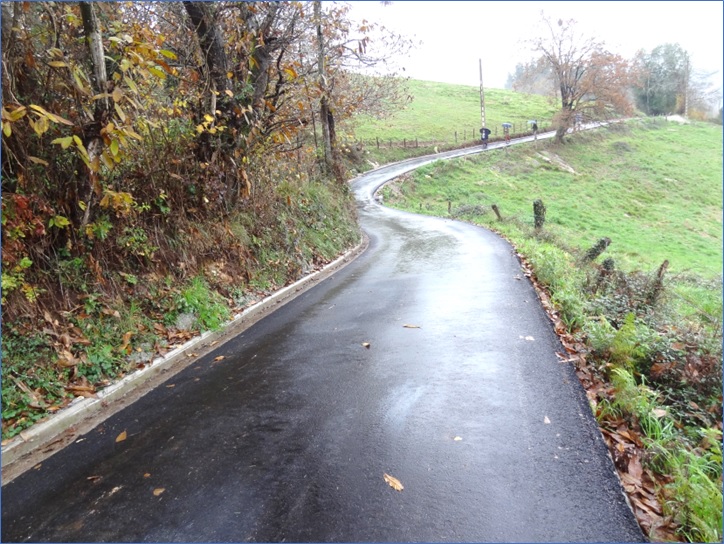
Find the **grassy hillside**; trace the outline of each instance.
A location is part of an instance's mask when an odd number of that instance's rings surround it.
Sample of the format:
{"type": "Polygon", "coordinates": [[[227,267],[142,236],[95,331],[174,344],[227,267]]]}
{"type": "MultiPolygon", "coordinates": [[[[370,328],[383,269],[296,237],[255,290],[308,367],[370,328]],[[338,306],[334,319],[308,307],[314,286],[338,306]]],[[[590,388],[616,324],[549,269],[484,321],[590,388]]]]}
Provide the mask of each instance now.
{"type": "MultiPolygon", "coordinates": [[[[368,142],[378,138],[396,141],[409,140],[454,142],[456,130],[460,142],[464,135],[470,140],[478,139],[481,120],[479,87],[410,80],[408,86],[412,101],[405,109],[384,120],[377,120],[361,115],[354,126],[355,135],[358,140],[368,142]]],[[[557,108],[544,96],[522,94],[498,89],[485,89],[486,125],[500,135],[502,122],[515,123],[516,129],[527,126],[527,120],[537,119],[541,127],[548,125],[557,108]]]]}
{"type": "Polygon", "coordinates": [[[722,150],[721,127],[707,124],[682,125],[661,121],[629,124],[623,127],[576,135],[567,146],[556,146],[540,140],[536,146],[517,146],[450,163],[434,164],[415,172],[414,184],[406,187],[405,207],[420,208],[432,214],[446,215],[449,200],[452,206],[497,204],[505,217],[518,217],[532,225],[532,201],[539,197],[547,207],[547,229],[572,246],[586,249],[603,236],[613,241],[606,253],[627,269],[658,267],[667,258],[673,271],[698,273],[711,278],[722,272],[722,150]]]}

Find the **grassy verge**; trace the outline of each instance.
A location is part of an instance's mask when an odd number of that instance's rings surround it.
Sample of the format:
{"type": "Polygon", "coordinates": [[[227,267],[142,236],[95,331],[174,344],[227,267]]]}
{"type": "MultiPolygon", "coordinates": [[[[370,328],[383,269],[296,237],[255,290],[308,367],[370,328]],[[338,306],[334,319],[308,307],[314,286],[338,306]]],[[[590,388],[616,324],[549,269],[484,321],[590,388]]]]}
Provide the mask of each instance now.
{"type": "Polygon", "coordinates": [[[652,540],[722,541],[722,398],[721,343],[722,337],[721,128],[705,124],[685,125],[648,121],[576,136],[559,148],[544,142],[431,165],[419,169],[383,189],[385,203],[402,209],[441,216],[452,216],[496,230],[513,242],[534,280],[585,388],[637,517],[652,540]],[[537,198],[546,206],[542,224],[536,229],[533,202],[537,198]],[[502,220],[491,209],[495,203],[502,220]]]}

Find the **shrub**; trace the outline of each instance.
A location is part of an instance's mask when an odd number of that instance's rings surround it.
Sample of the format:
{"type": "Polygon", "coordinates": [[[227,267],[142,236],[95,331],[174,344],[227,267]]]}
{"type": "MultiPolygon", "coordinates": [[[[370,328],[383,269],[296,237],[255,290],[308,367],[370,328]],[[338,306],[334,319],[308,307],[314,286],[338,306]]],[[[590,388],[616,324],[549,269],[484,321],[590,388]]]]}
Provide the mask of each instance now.
{"type": "Polygon", "coordinates": [[[228,307],[223,303],[223,299],[218,293],[211,291],[206,281],[200,277],[195,277],[188,287],[181,292],[176,301],[176,305],[179,312],[189,312],[194,314],[200,328],[204,330],[216,330],[229,318],[230,314],[228,307]]]}

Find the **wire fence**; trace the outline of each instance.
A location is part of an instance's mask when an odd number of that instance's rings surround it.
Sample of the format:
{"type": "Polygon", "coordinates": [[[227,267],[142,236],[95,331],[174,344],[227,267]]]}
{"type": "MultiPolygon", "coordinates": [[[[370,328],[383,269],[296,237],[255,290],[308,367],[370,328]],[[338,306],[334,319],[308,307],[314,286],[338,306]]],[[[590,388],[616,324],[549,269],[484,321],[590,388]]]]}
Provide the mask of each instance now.
{"type": "MultiPolygon", "coordinates": [[[[464,144],[469,142],[481,140],[480,127],[471,127],[452,131],[445,135],[435,139],[423,138],[413,135],[408,138],[397,139],[377,136],[373,139],[364,139],[358,141],[367,147],[386,148],[407,148],[430,147],[454,144],[464,144]]],[[[511,137],[533,135],[532,125],[528,120],[512,122],[509,133],[511,137]]],[[[489,142],[504,138],[504,131],[502,123],[490,126],[489,142]]],[[[552,123],[538,121],[538,133],[552,129],[552,123]]]]}

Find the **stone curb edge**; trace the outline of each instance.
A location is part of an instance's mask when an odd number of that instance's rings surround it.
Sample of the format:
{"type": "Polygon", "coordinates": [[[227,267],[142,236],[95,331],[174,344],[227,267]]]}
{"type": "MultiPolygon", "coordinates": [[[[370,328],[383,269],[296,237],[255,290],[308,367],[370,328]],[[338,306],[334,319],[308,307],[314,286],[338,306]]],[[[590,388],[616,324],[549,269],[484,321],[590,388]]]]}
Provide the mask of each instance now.
{"type": "Polygon", "coordinates": [[[205,355],[242,332],[280,306],[290,301],[353,261],[367,249],[370,240],[362,232],[362,242],[319,270],[275,292],[236,315],[219,330],[205,332],[153,361],[146,367],[130,374],[113,384],[97,392],[97,398],[77,398],[67,407],[20,433],[3,446],[1,458],[3,486],[43,459],[48,457],[86,432],[205,355]],[[189,353],[194,347],[198,352],[205,349],[206,353],[189,353]]]}

